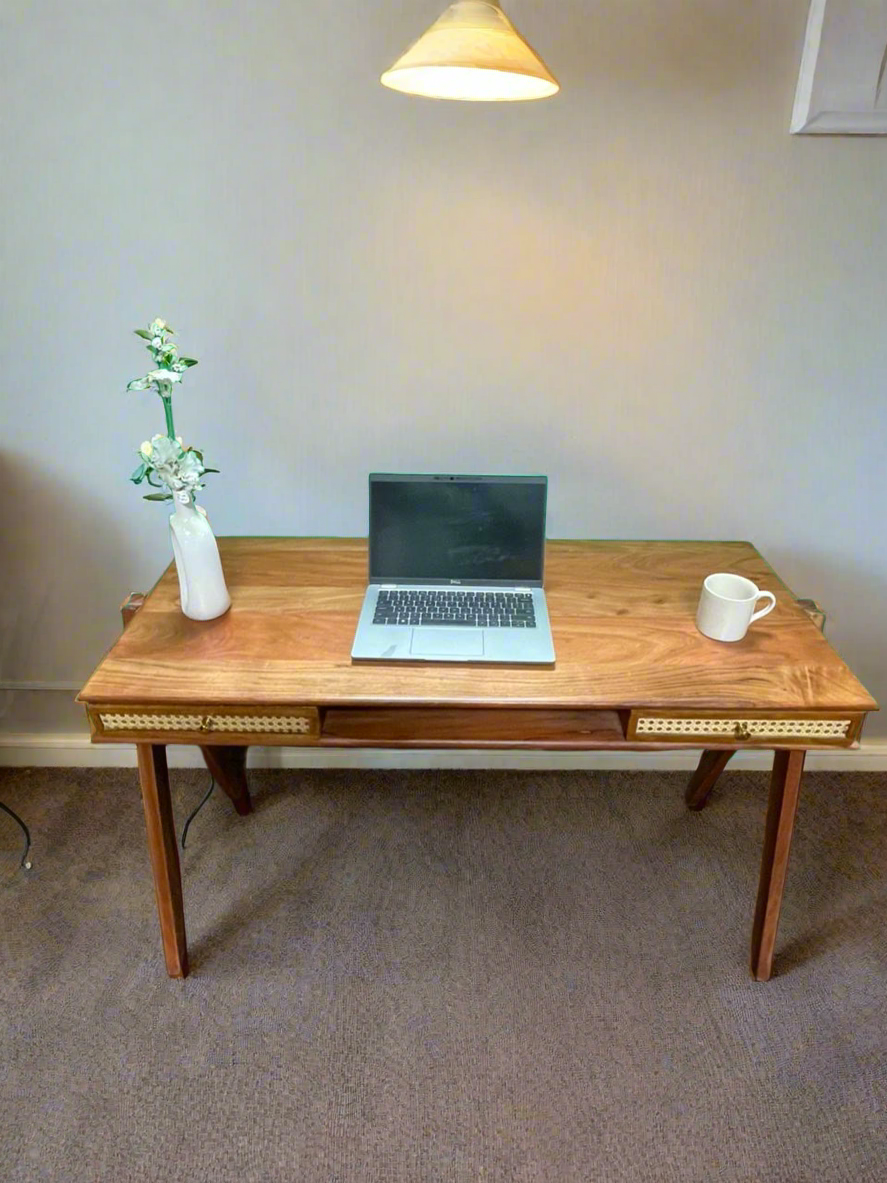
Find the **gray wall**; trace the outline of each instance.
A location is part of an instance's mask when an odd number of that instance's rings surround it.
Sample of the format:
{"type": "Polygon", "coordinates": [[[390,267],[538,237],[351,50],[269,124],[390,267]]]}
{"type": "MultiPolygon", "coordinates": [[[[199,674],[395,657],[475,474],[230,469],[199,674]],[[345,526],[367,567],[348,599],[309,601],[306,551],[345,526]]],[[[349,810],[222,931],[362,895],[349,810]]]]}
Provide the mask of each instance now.
{"type": "MultiPolygon", "coordinates": [[[[443,0],[241,3],[236,0],[5,2],[2,11],[2,355],[0,679],[79,682],[116,635],[118,603],[129,589],[149,586],[168,556],[165,514],[126,482],[139,441],[163,427],[157,398],[122,393],[147,358],[130,329],[162,314],[201,363],[177,398],[178,429],[222,470],[203,497],[218,533],[363,533],[369,469],[541,470],[551,475],[550,533],[555,536],[751,538],[795,589],[824,603],[832,640],[877,697],[887,698],[882,460],[885,422],[887,246],[883,220],[887,141],[787,135],[808,0],[512,0],[507,9],[562,80],[562,95],[546,103],[511,106],[434,104],[385,92],[376,76],[443,7],[443,0]]],[[[5,730],[65,730],[82,724],[68,691],[0,695],[5,730]]]]}

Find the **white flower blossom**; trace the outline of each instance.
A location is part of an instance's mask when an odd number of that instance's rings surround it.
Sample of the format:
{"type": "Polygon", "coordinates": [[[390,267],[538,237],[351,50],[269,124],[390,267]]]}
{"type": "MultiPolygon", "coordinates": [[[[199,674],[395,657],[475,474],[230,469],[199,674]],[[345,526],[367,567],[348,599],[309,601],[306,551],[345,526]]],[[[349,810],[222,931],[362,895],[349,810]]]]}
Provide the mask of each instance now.
{"type": "Polygon", "coordinates": [[[157,434],[151,439],[152,453],[152,462],[155,468],[171,465],[177,460],[182,451],[177,442],[164,435],[157,434]]]}
{"type": "Polygon", "coordinates": [[[181,382],[182,378],[180,372],[167,369],[157,369],[150,372],[147,376],[148,380],[152,382],[165,383],[171,384],[181,382]]]}
{"type": "MultiPolygon", "coordinates": [[[[156,435],[146,443],[150,450],[150,463],[154,474],[179,500],[188,501],[198,491],[203,488],[201,478],[205,471],[204,466],[193,451],[184,449],[180,440],[161,435],[156,435]]],[[[145,444],[140,451],[144,454],[145,444]]]]}
{"type": "Polygon", "coordinates": [[[140,454],[147,460],[150,460],[152,455],[153,450],[151,441],[147,440],[142,442],[139,449],[140,454]]]}

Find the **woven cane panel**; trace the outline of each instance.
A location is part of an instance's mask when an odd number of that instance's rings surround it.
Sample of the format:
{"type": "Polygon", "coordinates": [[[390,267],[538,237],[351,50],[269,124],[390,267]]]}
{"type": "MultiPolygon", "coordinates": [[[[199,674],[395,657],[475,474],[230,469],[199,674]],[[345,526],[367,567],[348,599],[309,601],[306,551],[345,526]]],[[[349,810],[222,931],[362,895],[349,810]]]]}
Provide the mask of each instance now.
{"type": "Polygon", "coordinates": [[[103,713],[99,715],[104,731],[154,730],[191,731],[199,730],[203,719],[201,715],[129,713],[103,713]]]}
{"type": "Polygon", "coordinates": [[[310,734],[311,724],[309,718],[302,716],[229,716],[209,716],[212,731],[224,731],[258,733],[302,734],[310,734]]]}
{"type": "Polygon", "coordinates": [[[306,716],[191,715],[178,714],[126,713],[100,713],[100,720],[105,731],[167,731],[190,732],[198,731],[219,733],[310,734],[312,720],[306,716]]]}
{"type": "Polygon", "coordinates": [[[716,736],[736,738],[738,733],[745,732],[750,738],[763,739],[845,739],[853,722],[849,719],[821,720],[735,718],[675,718],[637,717],[636,734],[679,737],[716,736]]]}

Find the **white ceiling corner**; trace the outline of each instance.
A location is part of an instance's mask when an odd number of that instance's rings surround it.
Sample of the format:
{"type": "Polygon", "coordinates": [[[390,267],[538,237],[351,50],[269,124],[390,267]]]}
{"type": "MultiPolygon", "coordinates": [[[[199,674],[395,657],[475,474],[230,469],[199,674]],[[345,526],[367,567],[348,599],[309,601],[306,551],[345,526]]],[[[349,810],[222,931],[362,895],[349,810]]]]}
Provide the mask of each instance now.
{"type": "Polygon", "coordinates": [[[811,0],[802,60],[791,125],[792,134],[854,134],[887,135],[887,0],[811,0]]]}

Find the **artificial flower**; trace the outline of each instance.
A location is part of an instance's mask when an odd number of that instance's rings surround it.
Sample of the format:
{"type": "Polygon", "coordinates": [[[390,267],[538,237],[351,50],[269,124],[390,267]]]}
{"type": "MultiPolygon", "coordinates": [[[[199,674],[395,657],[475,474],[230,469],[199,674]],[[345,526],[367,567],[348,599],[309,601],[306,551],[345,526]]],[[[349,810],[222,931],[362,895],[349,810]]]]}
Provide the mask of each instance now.
{"type": "Polygon", "coordinates": [[[156,489],[166,488],[167,492],[149,493],[147,499],[161,501],[176,498],[187,504],[192,503],[195,493],[203,488],[201,478],[208,472],[219,471],[205,468],[201,451],[185,446],[182,437],[174,434],[172,399],[172,387],[181,382],[184,371],[199,363],[193,358],[179,356],[178,346],[166,338],[175,331],[162,319],[156,317],[146,329],[136,329],[135,333],[145,341],[155,366],[145,377],[131,380],[126,387],[130,391],[139,391],[153,387],[162,398],[167,428],[166,435],[159,434],[141,443],[138,452],[140,464],[130,478],[136,485],[146,481],[156,489]]]}

